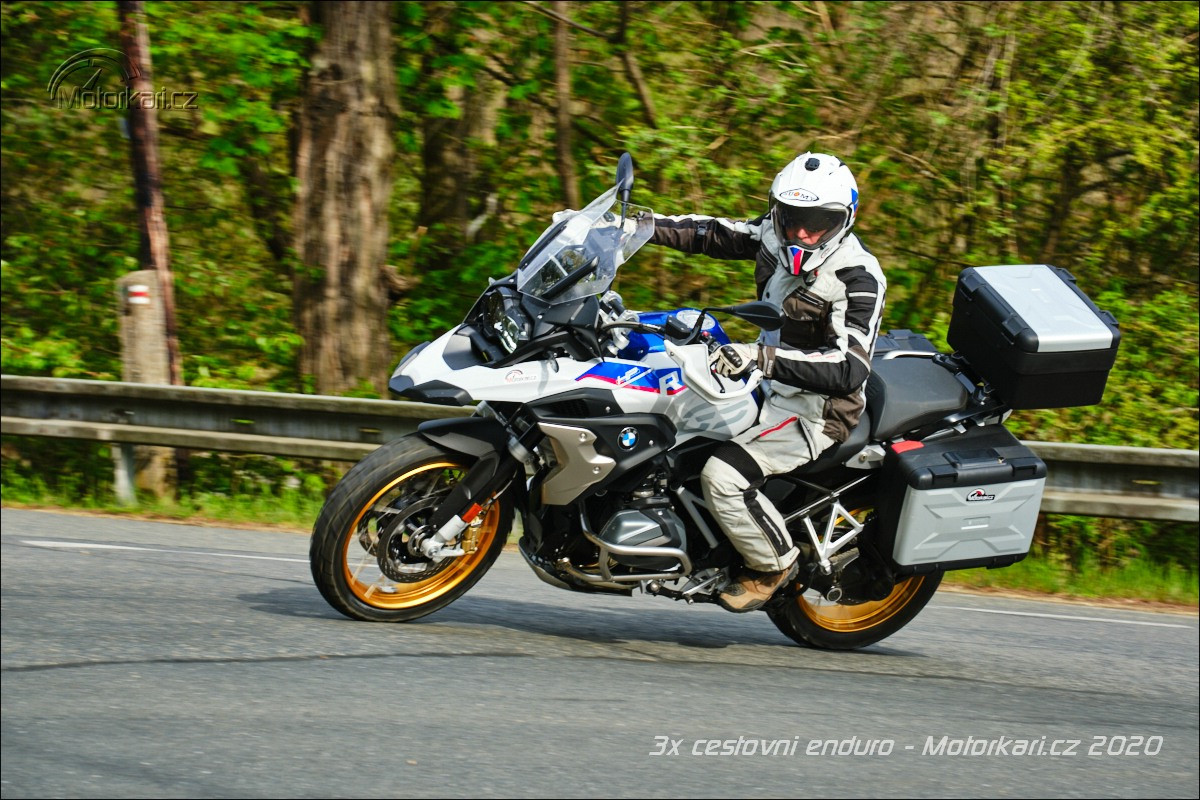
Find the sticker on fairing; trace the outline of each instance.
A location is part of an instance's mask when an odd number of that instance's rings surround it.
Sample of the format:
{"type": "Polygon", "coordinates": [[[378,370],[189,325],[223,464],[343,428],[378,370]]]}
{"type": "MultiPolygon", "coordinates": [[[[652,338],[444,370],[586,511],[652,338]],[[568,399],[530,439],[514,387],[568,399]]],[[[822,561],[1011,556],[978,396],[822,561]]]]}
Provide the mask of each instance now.
{"type": "Polygon", "coordinates": [[[619,388],[673,395],[685,390],[688,386],[683,382],[681,369],[677,368],[654,369],[640,365],[609,361],[598,364],[580,376],[576,380],[591,379],[614,385],[619,388]]]}
{"type": "Polygon", "coordinates": [[[505,383],[518,383],[529,382],[538,380],[539,376],[537,373],[528,373],[518,369],[513,369],[505,374],[504,379],[505,383]]]}

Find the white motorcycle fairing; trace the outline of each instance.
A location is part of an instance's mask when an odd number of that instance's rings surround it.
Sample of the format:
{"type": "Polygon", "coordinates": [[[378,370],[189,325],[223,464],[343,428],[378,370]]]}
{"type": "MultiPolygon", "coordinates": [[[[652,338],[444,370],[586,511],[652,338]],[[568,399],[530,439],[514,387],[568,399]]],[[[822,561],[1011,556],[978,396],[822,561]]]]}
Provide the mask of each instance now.
{"type": "Polygon", "coordinates": [[[498,368],[479,363],[468,363],[470,341],[458,327],[409,355],[397,368],[392,378],[407,378],[413,386],[436,385],[442,396],[454,397],[461,404],[484,401],[490,402],[525,403],[590,388],[607,394],[616,406],[612,413],[646,413],[667,416],[677,431],[676,442],[681,443],[697,435],[720,439],[728,439],[754,425],[760,407],[753,391],[762,376],[757,372],[746,382],[734,381],[712,374],[707,367],[707,349],[704,345],[668,346],[665,351],[649,352],[639,361],[609,358],[582,361],[564,357],[526,361],[498,368]]]}

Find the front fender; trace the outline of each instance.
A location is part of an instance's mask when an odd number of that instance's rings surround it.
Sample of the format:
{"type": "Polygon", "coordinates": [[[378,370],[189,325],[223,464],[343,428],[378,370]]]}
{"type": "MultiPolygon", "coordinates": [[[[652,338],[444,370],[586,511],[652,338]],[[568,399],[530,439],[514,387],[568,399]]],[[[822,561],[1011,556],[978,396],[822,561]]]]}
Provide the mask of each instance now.
{"type": "Polygon", "coordinates": [[[502,424],[496,420],[486,417],[461,417],[426,421],[417,426],[417,432],[433,444],[448,450],[477,458],[481,458],[490,453],[502,453],[507,450],[508,440],[508,433],[502,424]]]}

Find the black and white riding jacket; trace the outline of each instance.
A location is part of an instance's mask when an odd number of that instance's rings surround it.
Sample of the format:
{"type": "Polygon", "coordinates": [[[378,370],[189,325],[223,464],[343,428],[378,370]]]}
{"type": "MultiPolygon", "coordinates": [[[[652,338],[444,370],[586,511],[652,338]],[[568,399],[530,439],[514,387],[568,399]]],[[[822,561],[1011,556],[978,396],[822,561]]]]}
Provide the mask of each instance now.
{"type": "Polygon", "coordinates": [[[865,408],[865,387],[884,306],[886,282],[878,262],[852,233],[814,272],[797,278],[784,266],[787,255],[776,235],[768,214],[753,220],[735,220],[698,215],[656,216],[652,242],[688,253],[702,254],[719,259],[754,259],[758,297],[781,306],[786,320],[780,332],[761,336],[759,363],[769,381],[769,402],[822,427],[826,435],[838,442],[844,442],[865,408]]]}

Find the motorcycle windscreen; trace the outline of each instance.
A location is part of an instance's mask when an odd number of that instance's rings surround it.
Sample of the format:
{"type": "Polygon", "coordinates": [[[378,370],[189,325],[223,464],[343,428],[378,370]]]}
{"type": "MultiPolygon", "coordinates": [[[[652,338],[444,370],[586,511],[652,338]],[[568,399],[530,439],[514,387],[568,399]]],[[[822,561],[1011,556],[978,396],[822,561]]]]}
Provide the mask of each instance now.
{"type": "Polygon", "coordinates": [[[615,187],[570,217],[558,232],[546,241],[539,241],[526,257],[527,262],[517,273],[517,289],[552,305],[569,302],[602,293],[611,286],[618,268],[649,240],[654,230],[653,213],[647,208],[626,204],[626,217],[622,225],[620,201],[616,201],[615,187]]]}

